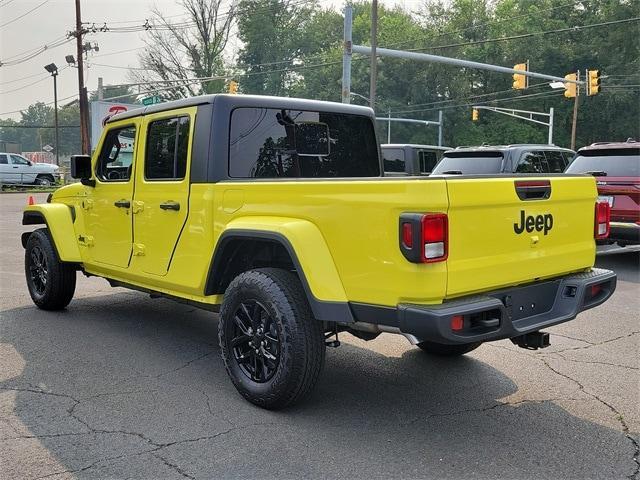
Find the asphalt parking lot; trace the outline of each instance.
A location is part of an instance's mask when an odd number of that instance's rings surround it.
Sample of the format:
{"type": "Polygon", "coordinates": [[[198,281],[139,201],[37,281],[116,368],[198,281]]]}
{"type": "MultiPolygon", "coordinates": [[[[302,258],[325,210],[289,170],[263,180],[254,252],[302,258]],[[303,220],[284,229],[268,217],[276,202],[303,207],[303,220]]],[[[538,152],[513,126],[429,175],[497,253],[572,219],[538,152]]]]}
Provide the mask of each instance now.
{"type": "Polygon", "coordinates": [[[640,279],[638,250],[611,249],[598,257],[598,266],[616,270],[620,279],[613,299],[571,322],[550,329],[552,347],[536,352],[517,348],[508,341],[487,344],[463,358],[442,360],[428,356],[401,338],[385,334],[369,343],[344,334],[342,347],[328,351],[326,368],[312,398],[295,408],[279,412],[266,412],[244,401],[229,382],[219,357],[215,314],[127,290],[110,288],[105,280],[79,275],[75,298],[66,312],[41,312],[33,306],[26,289],[20,233],[30,228],[20,224],[25,194],[3,194],[0,199],[0,478],[131,478],[144,479],[187,478],[487,478],[504,479],[577,478],[640,479],[639,447],[640,435],[640,279]]]}

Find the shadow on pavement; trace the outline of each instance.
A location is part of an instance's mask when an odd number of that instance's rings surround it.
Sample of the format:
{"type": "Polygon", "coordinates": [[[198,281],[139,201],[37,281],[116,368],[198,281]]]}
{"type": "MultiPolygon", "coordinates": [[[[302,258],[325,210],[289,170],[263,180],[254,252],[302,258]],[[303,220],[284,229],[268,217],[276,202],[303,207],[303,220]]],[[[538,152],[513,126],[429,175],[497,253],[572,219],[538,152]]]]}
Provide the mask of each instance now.
{"type": "MultiPolygon", "coordinates": [[[[30,306],[4,312],[0,341],[13,347],[18,358],[3,360],[22,364],[18,375],[0,383],[0,393],[15,392],[10,435],[0,442],[23,450],[43,446],[58,463],[57,471],[75,472],[80,478],[128,477],[139,478],[419,478],[610,478],[633,473],[631,443],[619,432],[573,416],[553,401],[500,402],[518,389],[514,382],[502,372],[472,356],[455,359],[432,358],[417,349],[393,348],[384,354],[351,343],[328,351],[326,368],[313,396],[303,404],[281,412],[264,411],[245,402],[233,388],[219,359],[215,315],[163,300],[150,300],[140,294],[119,294],[75,300],[66,312],[40,312],[30,306]]],[[[570,391],[566,403],[589,401],[570,391]]],[[[41,466],[34,467],[34,476],[53,473],[41,466]]]]}
{"type": "Polygon", "coordinates": [[[615,271],[618,276],[618,280],[636,283],[640,283],[640,254],[637,250],[625,252],[624,249],[618,249],[616,252],[601,254],[596,257],[596,267],[608,269],[615,271]]]}

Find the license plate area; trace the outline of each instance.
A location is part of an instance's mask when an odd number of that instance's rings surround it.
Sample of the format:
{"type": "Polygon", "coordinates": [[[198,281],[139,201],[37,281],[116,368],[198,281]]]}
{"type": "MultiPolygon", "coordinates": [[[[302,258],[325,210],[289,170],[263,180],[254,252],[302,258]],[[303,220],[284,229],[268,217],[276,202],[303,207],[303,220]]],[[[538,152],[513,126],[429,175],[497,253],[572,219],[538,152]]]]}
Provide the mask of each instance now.
{"type": "Polygon", "coordinates": [[[541,283],[518,288],[496,296],[504,303],[511,316],[513,322],[520,319],[548,312],[553,307],[560,284],[560,280],[541,283]]]}

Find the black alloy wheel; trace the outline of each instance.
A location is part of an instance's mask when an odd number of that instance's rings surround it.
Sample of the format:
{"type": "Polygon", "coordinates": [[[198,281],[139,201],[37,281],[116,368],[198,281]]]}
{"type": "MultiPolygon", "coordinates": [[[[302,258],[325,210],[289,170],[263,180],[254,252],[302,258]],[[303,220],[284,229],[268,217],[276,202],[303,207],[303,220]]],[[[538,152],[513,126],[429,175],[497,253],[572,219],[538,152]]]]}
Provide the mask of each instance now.
{"type": "Polygon", "coordinates": [[[280,336],[277,324],[264,306],[256,300],[248,300],[240,303],[234,314],[234,323],[227,326],[231,328],[231,345],[234,358],[243,373],[254,382],[263,383],[271,379],[277,370],[280,359],[280,336]]]}
{"type": "Polygon", "coordinates": [[[37,245],[32,248],[28,257],[27,258],[27,264],[32,285],[35,292],[40,295],[44,295],[47,286],[48,266],[46,257],[40,246],[37,245]]]}

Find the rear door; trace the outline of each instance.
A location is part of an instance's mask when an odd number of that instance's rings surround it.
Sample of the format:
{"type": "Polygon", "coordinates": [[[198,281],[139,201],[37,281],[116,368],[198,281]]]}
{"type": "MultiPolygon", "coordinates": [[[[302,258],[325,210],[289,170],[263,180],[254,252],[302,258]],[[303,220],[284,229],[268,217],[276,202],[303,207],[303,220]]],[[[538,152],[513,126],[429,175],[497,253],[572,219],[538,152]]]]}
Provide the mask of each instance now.
{"type": "Polygon", "coordinates": [[[594,179],[586,177],[528,177],[483,179],[447,177],[447,186],[449,201],[449,247],[447,296],[458,296],[559,275],[590,267],[593,263],[595,254],[594,229],[594,212],[597,193],[594,179]]]}
{"type": "Polygon", "coordinates": [[[134,215],[134,237],[133,252],[136,259],[136,268],[153,275],[166,275],[174,250],[188,215],[189,205],[189,182],[191,147],[190,139],[194,128],[196,108],[192,107],[145,116],[141,146],[141,168],[137,169],[135,192],[133,205],[134,215]]]}

